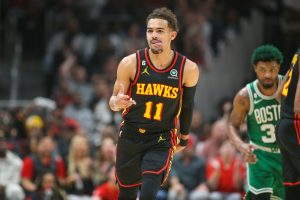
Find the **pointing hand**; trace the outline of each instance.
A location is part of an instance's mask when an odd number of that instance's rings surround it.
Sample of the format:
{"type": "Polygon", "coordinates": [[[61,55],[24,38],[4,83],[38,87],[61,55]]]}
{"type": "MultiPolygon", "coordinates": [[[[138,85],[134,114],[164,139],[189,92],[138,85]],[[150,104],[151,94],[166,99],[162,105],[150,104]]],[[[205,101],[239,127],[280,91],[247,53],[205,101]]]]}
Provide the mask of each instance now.
{"type": "Polygon", "coordinates": [[[119,108],[124,108],[122,109],[130,107],[132,105],[136,105],[136,104],[135,100],[134,100],[128,96],[129,95],[124,94],[124,86],[121,82],[120,87],[120,88],[116,97],[115,98],[115,106],[119,108]]]}

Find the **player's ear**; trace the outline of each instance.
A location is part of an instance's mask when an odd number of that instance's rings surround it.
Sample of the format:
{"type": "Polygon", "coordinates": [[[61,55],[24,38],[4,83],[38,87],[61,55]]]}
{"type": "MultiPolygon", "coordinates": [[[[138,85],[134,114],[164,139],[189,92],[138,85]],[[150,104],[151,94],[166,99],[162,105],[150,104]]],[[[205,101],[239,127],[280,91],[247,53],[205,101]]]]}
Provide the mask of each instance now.
{"type": "Polygon", "coordinates": [[[257,65],[255,64],[253,64],[253,68],[256,73],[257,70],[257,65]]]}
{"type": "Polygon", "coordinates": [[[171,34],[171,40],[174,40],[176,38],[177,34],[177,32],[176,31],[172,31],[171,34]]]}

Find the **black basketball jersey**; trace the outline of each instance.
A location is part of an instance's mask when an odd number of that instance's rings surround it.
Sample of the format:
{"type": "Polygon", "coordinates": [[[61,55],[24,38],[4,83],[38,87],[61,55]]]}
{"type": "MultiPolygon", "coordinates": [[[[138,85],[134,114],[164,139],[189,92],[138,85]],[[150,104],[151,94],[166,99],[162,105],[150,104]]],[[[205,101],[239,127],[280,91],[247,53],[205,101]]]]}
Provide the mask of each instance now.
{"type": "Polygon", "coordinates": [[[171,64],[166,68],[161,70],[156,68],[151,61],[148,53],[149,49],[145,48],[136,52],[137,63],[136,74],[134,79],[131,83],[127,94],[135,100],[137,104],[125,109],[123,113],[124,125],[136,129],[141,133],[156,133],[170,130],[176,127],[180,112],[182,95],[182,81],[183,71],[186,59],[184,56],[175,51],[171,64]]]}
{"type": "Polygon", "coordinates": [[[294,102],[295,96],[298,80],[299,73],[299,69],[298,64],[299,66],[300,53],[300,49],[298,49],[298,50],[294,56],[291,63],[291,66],[288,72],[288,76],[286,81],[283,87],[282,94],[281,113],[281,117],[284,118],[289,118],[293,119],[295,118],[294,107],[294,102]]]}

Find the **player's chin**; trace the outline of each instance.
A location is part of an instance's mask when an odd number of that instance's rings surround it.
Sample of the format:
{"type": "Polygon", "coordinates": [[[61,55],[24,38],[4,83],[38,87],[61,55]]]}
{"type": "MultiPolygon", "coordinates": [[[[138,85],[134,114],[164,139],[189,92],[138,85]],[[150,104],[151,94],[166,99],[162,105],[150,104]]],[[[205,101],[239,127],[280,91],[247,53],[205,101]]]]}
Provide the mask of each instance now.
{"type": "Polygon", "coordinates": [[[265,89],[269,89],[273,87],[274,83],[272,82],[273,83],[269,82],[265,82],[262,84],[265,89]]]}
{"type": "Polygon", "coordinates": [[[163,52],[163,49],[161,48],[155,48],[151,47],[153,48],[150,47],[151,52],[154,54],[159,54],[163,52]]]}

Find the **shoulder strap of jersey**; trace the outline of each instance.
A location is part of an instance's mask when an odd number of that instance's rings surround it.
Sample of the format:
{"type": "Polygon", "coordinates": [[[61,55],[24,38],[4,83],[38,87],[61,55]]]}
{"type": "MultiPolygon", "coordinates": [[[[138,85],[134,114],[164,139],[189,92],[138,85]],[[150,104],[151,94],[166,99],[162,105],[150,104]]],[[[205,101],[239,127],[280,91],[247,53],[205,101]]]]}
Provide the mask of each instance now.
{"type": "Polygon", "coordinates": [[[135,85],[137,81],[140,74],[141,62],[141,52],[144,50],[137,50],[136,55],[136,71],[134,79],[132,82],[132,85],[135,85]]]}
{"type": "Polygon", "coordinates": [[[250,82],[252,83],[248,83],[246,86],[247,89],[250,102],[250,108],[248,114],[249,115],[251,115],[254,109],[253,103],[254,93],[255,91],[254,86],[254,82],[250,82]]]}
{"type": "Polygon", "coordinates": [[[186,62],[186,57],[181,55],[180,53],[179,55],[179,59],[178,59],[180,63],[179,68],[179,87],[181,91],[183,87],[183,82],[184,70],[186,62]]]}

